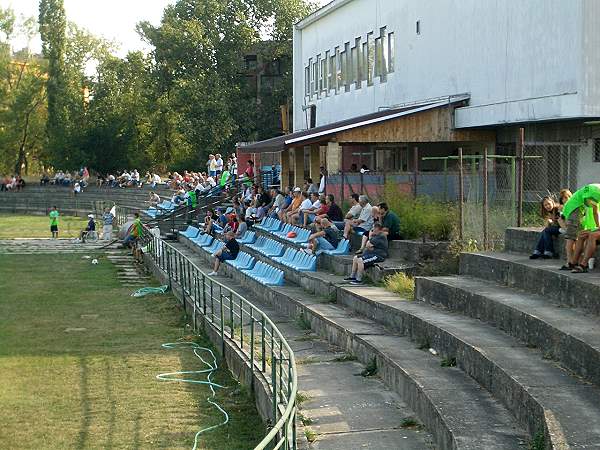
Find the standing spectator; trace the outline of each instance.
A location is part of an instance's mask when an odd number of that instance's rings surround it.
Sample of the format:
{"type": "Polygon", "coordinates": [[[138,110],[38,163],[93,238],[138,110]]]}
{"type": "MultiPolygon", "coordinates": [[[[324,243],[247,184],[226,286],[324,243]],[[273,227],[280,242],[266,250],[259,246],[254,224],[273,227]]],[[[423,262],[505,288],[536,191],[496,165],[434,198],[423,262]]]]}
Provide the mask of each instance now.
{"type": "Polygon", "coordinates": [[[223,171],[224,167],[224,164],[221,154],[216,154],[215,160],[216,166],[216,175],[217,177],[220,176],[223,171]]]}
{"type": "Polygon", "coordinates": [[[230,162],[231,160],[230,167],[230,172],[232,177],[232,181],[235,181],[237,178],[237,169],[238,171],[237,158],[235,154],[235,153],[231,155],[230,162]]]}
{"type": "Polygon", "coordinates": [[[214,256],[215,260],[213,270],[208,276],[214,276],[218,275],[218,270],[220,266],[221,262],[229,260],[235,260],[239,253],[239,244],[235,238],[235,234],[233,231],[229,231],[225,234],[226,240],[225,247],[215,253],[214,256]]]}
{"type": "Polygon", "coordinates": [[[128,234],[123,243],[123,247],[129,247],[134,248],[137,242],[143,235],[143,226],[141,222],[140,215],[137,211],[134,214],[134,221],[128,230],[128,234]]]}
{"type": "Polygon", "coordinates": [[[365,269],[383,261],[388,257],[388,240],[383,234],[383,227],[378,223],[373,226],[370,238],[366,245],[366,251],[361,255],[356,255],[353,260],[351,275],[344,279],[354,285],[361,285],[363,282],[363,278],[365,269]]]}
{"type": "Polygon", "coordinates": [[[215,178],[217,174],[217,164],[216,162],[215,155],[211,154],[210,153],[209,158],[207,164],[209,175],[210,177],[215,178]]]}
{"type": "Polygon", "coordinates": [[[323,194],[326,192],[327,176],[327,172],[324,166],[320,166],[320,176],[319,191],[318,189],[319,194],[323,194]]]}
{"type": "Polygon", "coordinates": [[[372,208],[366,195],[360,195],[358,202],[361,208],[360,214],[357,219],[350,219],[346,220],[346,224],[344,230],[344,239],[348,239],[350,234],[353,232],[362,235],[370,231],[373,225],[372,208]]]}
{"type": "Polygon", "coordinates": [[[112,240],[112,235],[114,216],[111,212],[110,208],[106,207],[102,216],[103,224],[103,239],[107,241],[112,240]]]}
{"type": "Polygon", "coordinates": [[[57,239],[59,231],[58,228],[59,217],[59,213],[56,206],[53,206],[49,214],[50,222],[50,229],[52,236],[53,239],[57,239]]]}

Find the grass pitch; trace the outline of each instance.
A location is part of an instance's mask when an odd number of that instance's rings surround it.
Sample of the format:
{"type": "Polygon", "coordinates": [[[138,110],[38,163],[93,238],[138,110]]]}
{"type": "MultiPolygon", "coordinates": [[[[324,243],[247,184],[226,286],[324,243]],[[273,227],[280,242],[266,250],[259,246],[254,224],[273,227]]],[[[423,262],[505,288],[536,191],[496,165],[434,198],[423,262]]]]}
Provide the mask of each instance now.
{"type": "MultiPolygon", "coordinates": [[[[0,214],[0,239],[25,238],[51,238],[50,227],[50,222],[48,216],[21,215],[11,214],[0,214]]],[[[74,238],[79,237],[80,233],[86,226],[88,219],[86,218],[67,216],[61,216],[59,219],[59,238],[74,238]]]]}
{"type": "MultiPolygon", "coordinates": [[[[221,422],[223,416],[205,401],[210,394],[208,387],[158,381],[154,378],[158,373],[203,368],[191,352],[161,349],[161,343],[176,341],[184,336],[182,315],[171,295],[132,298],[133,288],[123,287],[116,279],[116,268],[104,257],[96,267],[76,254],[64,255],[0,255],[0,423],[0,448],[13,449],[162,448],[191,449],[195,433],[200,429],[221,422]]],[[[217,400],[231,415],[231,423],[201,437],[199,449],[251,449],[266,433],[250,398],[222,367],[213,380],[230,388],[218,391],[217,400]]]]}

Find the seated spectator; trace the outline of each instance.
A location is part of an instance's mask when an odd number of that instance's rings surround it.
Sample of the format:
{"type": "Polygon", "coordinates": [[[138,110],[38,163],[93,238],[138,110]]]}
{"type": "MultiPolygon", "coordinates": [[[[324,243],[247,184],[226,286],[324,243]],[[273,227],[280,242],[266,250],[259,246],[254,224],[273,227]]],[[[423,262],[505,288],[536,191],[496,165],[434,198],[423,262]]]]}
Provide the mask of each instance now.
{"type": "Polygon", "coordinates": [[[305,181],[304,190],[310,194],[319,192],[319,186],[313,182],[312,178],[307,178],[305,181]]]}
{"type": "Polygon", "coordinates": [[[10,180],[8,176],[0,176],[0,192],[3,191],[8,191],[8,187],[7,186],[10,182],[10,180]]]}
{"type": "Polygon", "coordinates": [[[324,250],[334,250],[340,242],[339,230],[333,226],[331,222],[327,219],[323,217],[317,225],[316,232],[309,236],[309,244],[307,250],[308,253],[314,254],[317,249],[324,250]]]}
{"type": "Polygon", "coordinates": [[[236,213],[236,219],[238,223],[238,226],[236,234],[236,238],[242,238],[248,230],[248,225],[246,222],[244,215],[241,215],[236,213]]]}
{"type": "Polygon", "coordinates": [[[235,260],[239,253],[240,248],[238,243],[235,238],[235,233],[229,230],[225,235],[226,240],[225,247],[217,251],[214,255],[215,260],[213,270],[208,276],[214,276],[218,275],[218,272],[221,262],[229,260],[235,260]]]}
{"type": "Polygon", "coordinates": [[[358,218],[354,219],[347,219],[344,230],[344,239],[349,239],[350,234],[354,232],[355,233],[362,235],[369,232],[373,226],[372,207],[366,195],[360,195],[358,201],[361,208],[358,218]]]}
{"type": "Polygon", "coordinates": [[[592,214],[597,217],[598,209],[597,205],[600,200],[600,184],[591,184],[580,189],[574,193],[564,205],[561,215],[561,227],[566,228],[565,239],[568,241],[566,245],[567,259],[567,264],[562,266],[561,270],[577,270],[579,255],[575,255],[573,246],[576,242],[579,234],[582,230],[581,225],[586,206],[592,208],[592,214]]]}
{"type": "Polygon", "coordinates": [[[288,210],[289,209],[293,199],[293,192],[292,187],[288,186],[286,189],[286,193],[284,196],[284,200],[282,205],[280,206],[276,212],[278,219],[283,222],[285,218],[285,216],[288,210]]]}
{"type": "Polygon", "coordinates": [[[378,204],[379,214],[379,220],[383,228],[383,233],[387,237],[389,241],[402,239],[400,231],[400,219],[394,212],[390,210],[388,204],[384,202],[378,204]]]}
{"type": "Polygon", "coordinates": [[[154,207],[156,207],[161,201],[160,196],[156,193],[153,191],[151,191],[149,197],[149,204],[154,207]]]}
{"type": "Polygon", "coordinates": [[[156,173],[153,173],[152,175],[151,182],[151,186],[153,189],[156,188],[157,185],[162,183],[161,177],[156,173]]]}
{"type": "MultiPolygon", "coordinates": [[[[310,194],[311,206],[307,209],[303,211],[302,223],[304,227],[307,227],[309,224],[314,222],[315,218],[320,211],[322,206],[326,207],[326,205],[322,205],[321,198],[318,193],[314,192],[310,194]]],[[[325,199],[323,197],[323,203],[325,203],[325,199]]]]}
{"type": "Polygon", "coordinates": [[[327,211],[324,213],[318,212],[315,221],[323,218],[327,218],[331,222],[338,228],[344,228],[344,218],[343,213],[341,209],[335,202],[335,198],[333,194],[328,194],[326,197],[326,201],[327,211]]]}
{"type": "Polygon", "coordinates": [[[80,183],[76,182],[75,181],[72,192],[74,196],[76,196],[81,193],[81,187],[80,183]]]}
{"type": "Polygon", "coordinates": [[[312,205],[309,193],[305,191],[301,193],[301,198],[302,200],[299,207],[294,211],[288,212],[288,219],[289,217],[288,223],[292,224],[296,224],[303,215],[306,210],[307,212],[312,205]]]}
{"type": "Polygon", "coordinates": [[[50,180],[50,179],[47,173],[44,172],[44,173],[40,179],[40,184],[41,186],[45,186],[45,185],[49,184],[50,180]]]}
{"type": "Polygon", "coordinates": [[[88,215],[89,220],[87,224],[85,229],[81,231],[80,236],[80,242],[85,243],[87,237],[90,232],[95,232],[96,228],[94,218],[95,217],[91,214],[88,215]]]}
{"type": "Polygon", "coordinates": [[[215,214],[213,210],[208,210],[205,216],[204,220],[204,224],[202,228],[202,232],[206,234],[212,234],[214,221],[215,217],[215,214]]]}
{"type": "Polygon", "coordinates": [[[559,219],[562,206],[557,204],[552,198],[547,196],[540,201],[541,209],[540,214],[544,221],[544,229],[541,233],[535,249],[529,259],[539,259],[537,258],[549,259],[555,257],[554,242],[554,237],[559,236],[560,234],[560,230],[559,219]]]}
{"type": "Polygon", "coordinates": [[[362,255],[356,255],[353,260],[351,275],[344,279],[354,285],[361,285],[363,282],[363,278],[365,269],[383,261],[388,257],[388,240],[383,234],[383,227],[378,223],[373,226],[373,229],[370,234],[370,238],[366,245],[366,249],[362,255]]]}
{"type": "MultiPolygon", "coordinates": [[[[361,240],[361,244],[360,248],[356,252],[356,254],[361,254],[364,252],[367,243],[370,238],[370,232],[365,232],[362,236],[361,240]]],[[[371,216],[374,224],[379,222],[381,225],[380,216],[380,211],[378,207],[372,207],[371,212],[371,216]]],[[[383,234],[386,234],[384,228],[383,234]]]]}
{"type": "Polygon", "coordinates": [[[267,212],[267,216],[273,218],[278,218],[277,212],[285,202],[285,198],[283,194],[276,187],[272,187],[270,191],[271,201],[267,212]]]}
{"type": "Polygon", "coordinates": [[[296,187],[293,191],[292,196],[292,200],[290,206],[286,209],[284,219],[285,223],[292,223],[292,216],[298,213],[298,212],[303,200],[302,192],[300,188],[296,187]]]}

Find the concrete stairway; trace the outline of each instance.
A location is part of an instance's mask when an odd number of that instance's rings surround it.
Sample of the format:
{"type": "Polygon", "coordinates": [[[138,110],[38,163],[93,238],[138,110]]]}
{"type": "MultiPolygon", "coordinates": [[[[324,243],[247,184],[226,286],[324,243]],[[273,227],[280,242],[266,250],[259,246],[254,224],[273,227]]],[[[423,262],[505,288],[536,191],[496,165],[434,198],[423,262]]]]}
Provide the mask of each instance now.
{"type": "Polygon", "coordinates": [[[529,260],[528,255],[535,244],[538,230],[527,229],[521,230],[509,229],[506,237],[507,249],[525,252],[461,254],[460,277],[426,277],[416,279],[416,296],[419,310],[434,312],[436,316],[428,318],[429,322],[446,317],[443,323],[437,323],[438,329],[447,331],[455,340],[446,343],[444,352],[455,353],[458,366],[490,391],[532,435],[545,429],[546,443],[556,448],[600,448],[600,288],[600,273],[574,274],[559,271],[560,260],[529,260]]]}
{"type": "MultiPolygon", "coordinates": [[[[309,325],[312,330],[328,342],[341,348],[366,365],[376,366],[378,375],[413,411],[433,436],[435,447],[442,449],[519,449],[528,441],[528,435],[508,409],[487,389],[460,367],[454,367],[452,357],[445,357],[446,343],[451,343],[455,348],[461,345],[452,335],[466,323],[457,321],[444,312],[437,312],[429,306],[426,311],[418,304],[376,287],[350,287],[342,281],[341,276],[321,271],[314,273],[294,273],[290,270],[286,271],[286,286],[272,288],[263,286],[230,266],[224,264],[222,273],[233,278],[233,282],[241,285],[247,297],[262,304],[266,304],[281,314],[309,325]],[[443,329],[449,320],[449,329],[443,329]]],[[[186,246],[194,261],[208,270],[212,258],[181,236],[180,243],[186,246]]],[[[479,368],[483,365],[475,355],[469,354],[468,359],[479,368]]],[[[370,448],[403,448],[400,442],[396,447],[383,446],[370,448]]],[[[472,329],[473,334],[480,330],[472,329]]]]}

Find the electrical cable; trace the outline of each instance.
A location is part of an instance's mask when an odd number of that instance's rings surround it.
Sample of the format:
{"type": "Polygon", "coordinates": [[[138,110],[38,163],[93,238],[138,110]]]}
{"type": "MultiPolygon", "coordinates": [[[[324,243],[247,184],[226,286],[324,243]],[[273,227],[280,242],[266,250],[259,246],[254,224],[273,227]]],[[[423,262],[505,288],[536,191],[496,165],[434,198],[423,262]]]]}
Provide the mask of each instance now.
{"type": "Polygon", "coordinates": [[[227,388],[212,381],[213,374],[218,370],[218,366],[216,357],[212,350],[208,348],[202,347],[193,342],[162,343],[162,347],[166,349],[176,349],[182,347],[192,348],[194,355],[208,368],[194,371],[181,371],[166,373],[162,373],[156,376],[157,380],[205,385],[210,386],[211,394],[206,400],[223,414],[224,420],[220,423],[200,430],[196,433],[192,450],[196,450],[198,445],[198,440],[200,435],[225,425],[229,422],[229,415],[215,400],[216,393],[215,388],[227,388]],[[199,375],[202,374],[207,374],[205,380],[192,379],[189,375],[199,375]],[[199,352],[207,352],[211,355],[212,362],[205,360],[199,352]],[[183,375],[185,378],[178,378],[183,375]]]}

